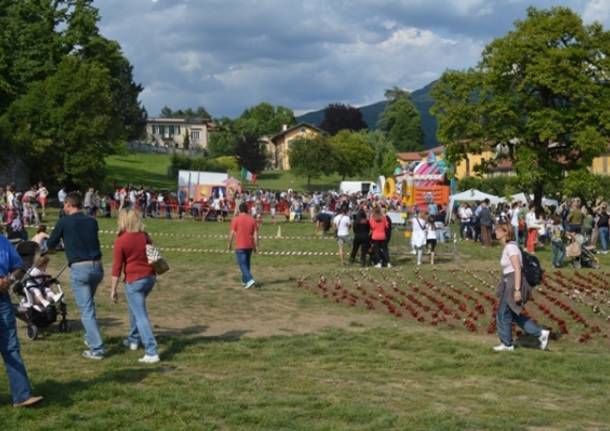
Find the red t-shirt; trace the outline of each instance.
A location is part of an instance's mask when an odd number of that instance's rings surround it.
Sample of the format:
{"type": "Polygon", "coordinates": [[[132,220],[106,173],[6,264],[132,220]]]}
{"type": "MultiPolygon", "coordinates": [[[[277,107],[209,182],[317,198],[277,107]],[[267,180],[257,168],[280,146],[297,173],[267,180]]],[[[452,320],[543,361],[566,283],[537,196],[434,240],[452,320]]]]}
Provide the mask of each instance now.
{"type": "Polygon", "coordinates": [[[371,229],[371,240],[377,240],[382,241],[386,239],[386,231],[388,227],[387,218],[386,220],[385,215],[380,221],[376,221],[373,217],[369,220],[369,224],[371,229]]]}
{"type": "Polygon", "coordinates": [[[148,263],[148,259],[146,253],[146,245],[148,241],[148,236],[143,232],[133,232],[135,233],[124,232],[119,235],[114,244],[113,255],[112,276],[116,277],[120,277],[121,273],[124,272],[126,282],[130,283],[140,279],[148,277],[155,274],[152,266],[148,263]]]}
{"type": "Polygon", "coordinates": [[[252,249],[255,247],[254,236],[257,230],[257,224],[253,217],[247,214],[241,213],[231,221],[231,230],[235,232],[236,240],[236,250],[245,249],[252,249]]]}

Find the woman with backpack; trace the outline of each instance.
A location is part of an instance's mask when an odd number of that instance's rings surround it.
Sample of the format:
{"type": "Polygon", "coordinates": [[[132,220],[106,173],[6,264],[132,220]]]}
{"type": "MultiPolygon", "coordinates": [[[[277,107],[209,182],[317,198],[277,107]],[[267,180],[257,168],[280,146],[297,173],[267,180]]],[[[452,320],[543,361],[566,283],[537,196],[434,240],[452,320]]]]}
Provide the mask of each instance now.
{"type": "Polygon", "coordinates": [[[510,224],[498,224],[495,229],[496,237],[503,247],[501,259],[502,277],[496,288],[496,295],[499,301],[496,317],[497,332],[501,343],[493,349],[498,352],[514,350],[512,335],[512,322],[517,323],[525,332],[538,338],[542,350],[546,349],[549,339],[550,331],[542,328],[522,314],[524,305],[529,298],[532,288],[527,282],[523,268],[523,256],[521,251],[514,241],[514,232],[510,224]]]}

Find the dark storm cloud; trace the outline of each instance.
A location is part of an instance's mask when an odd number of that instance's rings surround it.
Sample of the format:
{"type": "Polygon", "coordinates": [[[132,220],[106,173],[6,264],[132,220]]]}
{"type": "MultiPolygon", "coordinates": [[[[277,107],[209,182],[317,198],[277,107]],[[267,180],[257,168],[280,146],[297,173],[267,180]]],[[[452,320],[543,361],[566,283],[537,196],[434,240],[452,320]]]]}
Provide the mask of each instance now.
{"type": "MultiPolygon", "coordinates": [[[[119,41],[134,67],[136,79],[146,87],[141,97],[150,114],[156,115],[162,106],[183,107],[203,105],[214,115],[238,116],[246,107],[265,101],[287,106],[299,111],[320,108],[332,102],[362,104],[381,100],[384,90],[394,85],[416,90],[437,78],[446,68],[464,68],[477,64],[482,47],[493,38],[504,34],[512,28],[513,21],[524,17],[529,3],[521,0],[327,0],[97,0],[102,18],[100,26],[104,34],[119,41]]],[[[534,3],[538,8],[567,3],[590,21],[597,19],[607,24],[610,13],[610,0],[578,0],[557,2],[542,0],[534,3]]]]}

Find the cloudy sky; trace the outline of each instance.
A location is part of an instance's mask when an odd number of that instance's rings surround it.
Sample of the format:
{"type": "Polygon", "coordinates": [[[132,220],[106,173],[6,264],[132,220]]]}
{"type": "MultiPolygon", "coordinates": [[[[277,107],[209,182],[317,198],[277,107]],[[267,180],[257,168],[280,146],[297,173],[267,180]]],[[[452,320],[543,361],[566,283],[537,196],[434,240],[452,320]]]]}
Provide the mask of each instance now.
{"type": "Polygon", "coordinates": [[[145,87],[141,99],[150,115],[157,115],[164,104],[176,109],[202,105],[214,116],[238,116],[246,108],[264,101],[289,107],[298,113],[322,108],[332,102],[343,102],[358,106],[382,100],[384,90],[395,85],[414,91],[436,79],[448,68],[463,68],[475,65],[485,44],[510,30],[514,20],[524,17],[529,4],[540,8],[566,4],[581,14],[587,22],[598,20],[610,29],[610,0],[313,0],[95,0],[102,17],[100,25],[103,34],[120,42],[126,55],[134,66],[135,78],[145,87]]]}

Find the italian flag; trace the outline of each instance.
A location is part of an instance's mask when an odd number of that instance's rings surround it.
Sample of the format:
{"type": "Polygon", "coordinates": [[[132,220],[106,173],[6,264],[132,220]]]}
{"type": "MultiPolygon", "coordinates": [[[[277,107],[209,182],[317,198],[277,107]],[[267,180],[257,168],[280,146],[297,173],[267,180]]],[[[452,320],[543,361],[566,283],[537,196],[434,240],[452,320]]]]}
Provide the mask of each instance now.
{"type": "Polygon", "coordinates": [[[241,172],[241,176],[242,180],[246,180],[252,183],[255,183],[256,181],[256,175],[247,170],[245,167],[242,167],[241,172]]]}

